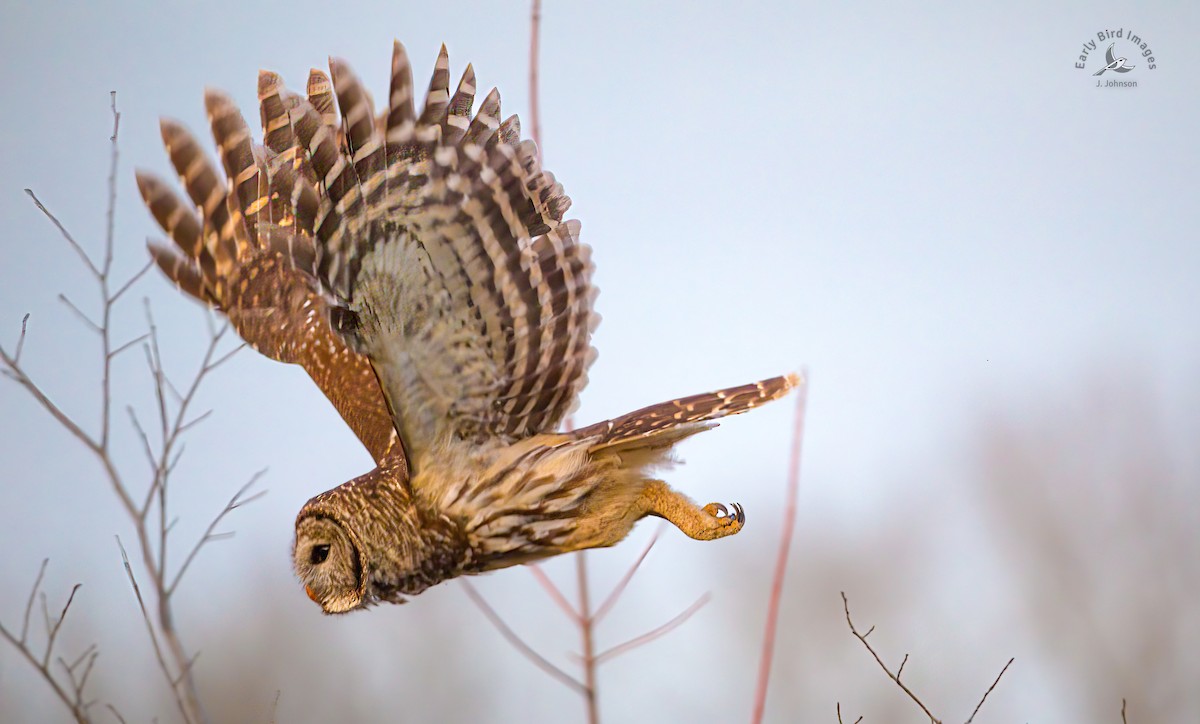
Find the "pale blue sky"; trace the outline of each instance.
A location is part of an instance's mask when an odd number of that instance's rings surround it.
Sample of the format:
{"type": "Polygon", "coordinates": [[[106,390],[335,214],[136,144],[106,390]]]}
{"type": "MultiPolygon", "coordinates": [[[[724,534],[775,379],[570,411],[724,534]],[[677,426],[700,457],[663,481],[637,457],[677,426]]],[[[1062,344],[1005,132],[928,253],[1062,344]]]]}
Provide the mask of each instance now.
{"type": "MultiPolygon", "coordinates": [[[[667,398],[807,367],[812,374],[801,521],[804,531],[872,529],[903,508],[915,528],[945,527],[944,549],[970,551],[962,463],[972,427],[980,417],[1099,375],[1134,376],[1163,403],[1170,439],[1183,446],[1197,439],[1200,284],[1199,9],[1179,3],[714,3],[550,3],[543,10],[541,89],[544,160],[570,193],[597,266],[600,354],[576,419],[583,424],[667,398]],[[1092,71],[1073,68],[1080,46],[1104,28],[1134,29],[1151,43],[1158,68],[1135,67],[1136,89],[1098,90],[1092,71]]],[[[255,73],[260,66],[279,71],[294,88],[329,55],[343,56],[382,99],[393,37],[405,43],[422,87],[442,41],[448,45],[454,78],[470,60],[484,89],[499,85],[506,110],[527,117],[528,9],[526,2],[208,4],[5,2],[0,30],[7,108],[0,116],[0,341],[10,349],[25,311],[33,314],[24,358],[58,400],[87,421],[95,419],[92,347],[55,295],[65,289],[83,305],[93,299],[86,274],[20,189],[30,186],[91,251],[99,249],[106,198],[110,90],[117,90],[122,119],[117,219],[118,268],[140,267],[144,239],[159,234],[137,198],[133,167],[168,175],[156,119],[167,114],[202,132],[204,86],[225,88],[255,122],[255,73]]],[[[402,609],[383,609],[337,621],[319,617],[291,578],[287,555],[295,512],[309,496],[368,469],[369,458],[302,374],[246,353],[210,380],[203,402],[217,412],[194,436],[178,483],[182,538],[194,535],[243,479],[266,465],[269,497],[233,517],[238,537],[204,553],[179,604],[186,615],[285,609],[306,623],[296,637],[359,648],[371,668],[408,665],[379,641],[382,627],[398,636],[453,609],[516,695],[497,699],[495,717],[509,719],[529,706],[544,721],[577,704],[508,651],[450,585],[402,609]]],[[[82,579],[93,619],[117,622],[103,645],[106,665],[134,670],[150,660],[115,557],[112,533],[131,534],[91,463],[14,385],[0,384],[0,476],[7,524],[0,532],[0,621],[13,621],[41,557],[51,555],[51,593],[82,579]]],[[[792,410],[787,402],[731,421],[686,446],[673,482],[700,500],[742,501],[751,520],[742,536],[723,544],[721,561],[764,556],[776,540],[792,410]]],[[[712,550],[674,535],[657,551],[642,605],[613,625],[632,632],[668,617],[707,589],[715,603],[665,650],[695,658],[715,629],[763,595],[705,575],[712,550]]],[[[205,333],[202,316],[154,273],[135,289],[153,303],[169,367],[191,369],[205,333]]],[[[614,669],[605,708],[617,720],[656,720],[658,708],[617,695],[618,685],[635,687],[665,661],[649,650],[614,669]]],[[[735,699],[748,699],[753,655],[734,673],[700,665],[687,674],[691,696],[736,683],[735,699]]],[[[490,595],[514,608],[537,592],[519,569],[488,577],[490,595]]],[[[33,684],[14,692],[22,664],[0,647],[0,699],[47,696],[33,684]]],[[[147,384],[135,353],[118,368],[122,392],[146,404],[147,384]]],[[[594,557],[599,577],[615,578],[639,548],[634,542],[594,557]]],[[[130,475],[143,466],[121,412],[119,441],[130,475]]],[[[993,713],[997,722],[1028,716],[1016,687],[993,713]]],[[[123,333],[137,334],[143,320],[136,302],[118,320],[123,333]]],[[[539,598],[527,622],[556,614],[539,598]]],[[[814,700],[810,716],[827,716],[831,706],[814,700]]],[[[566,646],[539,631],[556,656],[566,646]]],[[[950,555],[952,571],[972,567],[950,555]]]]}

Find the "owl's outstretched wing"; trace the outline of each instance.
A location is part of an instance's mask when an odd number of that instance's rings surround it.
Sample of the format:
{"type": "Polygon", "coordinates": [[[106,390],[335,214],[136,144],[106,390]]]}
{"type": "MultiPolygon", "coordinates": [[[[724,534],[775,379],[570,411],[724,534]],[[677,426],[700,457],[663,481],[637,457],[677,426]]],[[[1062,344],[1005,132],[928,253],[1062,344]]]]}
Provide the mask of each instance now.
{"type": "Polygon", "coordinates": [[[223,312],[248,344],[272,359],[302,365],[377,462],[385,458],[398,439],[381,390],[368,359],[347,347],[328,325],[327,299],[315,277],[311,219],[318,205],[312,169],[303,155],[297,156],[287,112],[294,103],[273,74],[261,74],[259,87],[265,146],[254,144],[244,121],[228,97],[209,91],[205,104],[226,173],[222,179],[194,137],[176,121],[164,120],[161,125],[163,143],[192,203],[183,201],[166,182],[149,173],[138,171],[138,186],[145,203],[175,246],[150,244],[150,253],[158,265],[185,293],[223,312]],[[286,228],[290,233],[259,233],[286,228]]]}
{"type": "Polygon", "coordinates": [[[794,373],[735,387],[694,395],[652,405],[616,418],[600,422],[572,431],[570,437],[592,441],[591,450],[593,454],[618,454],[641,449],[665,449],[685,438],[716,426],[718,419],[747,412],[768,402],[781,398],[802,383],[802,378],[794,373]]]}
{"type": "Polygon", "coordinates": [[[579,222],[562,220],[570,201],[552,175],[541,170],[533,142],[520,142],[516,117],[499,123],[499,95],[494,89],[471,118],[476,79],[470,65],[452,95],[444,46],[438,58],[425,105],[419,116],[413,107],[411,71],[402,46],[396,42],[388,110],[374,123],[369,97],[346,63],[334,59],[329,65],[344,132],[340,138],[316,104],[299,100],[291,113],[291,126],[316,175],[319,203],[313,226],[320,278],[339,306],[333,309],[333,325],[354,347],[371,357],[415,473],[423,457],[445,436],[513,441],[554,429],[574,404],[595,354],[589,340],[596,323],[589,248],[578,242],[579,222]]]}

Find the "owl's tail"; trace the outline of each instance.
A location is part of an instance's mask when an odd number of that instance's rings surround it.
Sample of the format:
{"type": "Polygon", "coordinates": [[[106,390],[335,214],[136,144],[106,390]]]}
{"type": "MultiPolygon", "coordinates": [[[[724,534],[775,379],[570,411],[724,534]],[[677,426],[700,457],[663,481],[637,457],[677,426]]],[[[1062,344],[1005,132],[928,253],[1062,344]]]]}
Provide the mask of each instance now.
{"type": "Polygon", "coordinates": [[[579,439],[595,438],[591,453],[617,454],[643,450],[666,449],[688,437],[716,426],[715,419],[743,413],[784,396],[802,383],[802,378],[794,373],[749,384],[691,396],[652,405],[616,418],[578,429],[571,434],[579,439]]]}

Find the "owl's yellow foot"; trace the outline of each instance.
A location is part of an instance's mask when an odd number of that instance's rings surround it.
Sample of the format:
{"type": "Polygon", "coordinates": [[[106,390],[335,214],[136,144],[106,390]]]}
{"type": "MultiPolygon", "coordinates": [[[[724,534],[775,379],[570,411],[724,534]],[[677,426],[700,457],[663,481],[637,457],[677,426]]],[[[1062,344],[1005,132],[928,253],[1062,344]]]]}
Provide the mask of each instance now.
{"type": "Polygon", "coordinates": [[[712,503],[700,508],[687,498],[660,481],[651,481],[643,491],[642,502],[646,513],[667,519],[689,537],[699,540],[713,540],[736,534],[742,529],[745,521],[744,511],[740,505],[732,503],[733,513],[723,504],[712,503]]]}

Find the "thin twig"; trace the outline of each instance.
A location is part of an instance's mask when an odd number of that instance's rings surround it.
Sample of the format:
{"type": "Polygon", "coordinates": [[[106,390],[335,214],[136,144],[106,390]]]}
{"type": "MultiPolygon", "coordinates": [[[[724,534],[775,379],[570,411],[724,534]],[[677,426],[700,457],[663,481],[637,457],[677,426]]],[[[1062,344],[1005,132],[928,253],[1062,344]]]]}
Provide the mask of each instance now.
{"type": "Polygon", "coordinates": [[[125,293],[155,265],[154,261],[150,260],[137,272],[133,275],[115,292],[110,296],[110,301],[114,303],[125,293]]]}
{"type": "Polygon", "coordinates": [[[614,587],[608,596],[596,610],[592,617],[593,622],[597,623],[604,618],[617,602],[647,556],[658,540],[663,530],[665,523],[660,523],[650,539],[638,557],[614,587]]]}
{"type": "Polygon", "coordinates": [[[77,592],[82,584],[77,583],[73,587],[61,612],[48,631],[48,640],[46,652],[42,663],[43,667],[47,667],[50,660],[53,647],[59,633],[61,626],[64,621],[77,592]]]}
{"type": "Polygon", "coordinates": [[[971,724],[977,714],[983,705],[989,695],[995,688],[1004,674],[1015,659],[1013,656],[1005,665],[984,694],[972,713],[970,717],[966,720],[966,724],[971,724]]]}
{"type": "Polygon", "coordinates": [[[119,536],[115,536],[117,544],[120,550],[123,565],[129,581],[132,587],[151,641],[160,669],[166,678],[181,714],[185,722],[192,722],[193,720],[176,684],[159,643],[159,639],[147,609],[139,586],[134,575],[125,549],[119,536]]]}
{"type": "Polygon", "coordinates": [[[586,694],[585,685],[560,669],[539,654],[508,626],[505,622],[468,580],[462,578],[462,585],[471,599],[481,610],[493,625],[510,644],[538,667],[570,688],[582,694],[586,694]]]}
{"type": "MultiPolygon", "coordinates": [[[[837,719],[839,724],[843,724],[842,714],[841,716],[840,702],[838,702],[836,706],[837,719]]],[[[854,724],[860,724],[864,718],[861,714],[855,721],[854,724]]]]}
{"type": "Polygon", "coordinates": [[[147,339],[149,335],[147,333],[132,339],[109,352],[109,359],[114,358],[130,348],[147,339]]]}
{"type": "Polygon", "coordinates": [[[127,724],[125,719],[115,707],[111,703],[107,703],[105,706],[116,719],[122,724],[127,724]]]}
{"type": "Polygon", "coordinates": [[[541,568],[537,563],[528,566],[532,575],[561,610],[574,622],[578,625],[583,623],[580,615],[565,597],[561,591],[541,568]]]}
{"type": "Polygon", "coordinates": [[[542,160],[542,153],[538,87],[540,38],[541,4],[540,0],[532,0],[531,23],[530,54],[530,114],[531,136],[537,147],[539,165],[542,160]]]}
{"type": "Polygon", "coordinates": [[[49,558],[44,558],[32,588],[30,594],[24,614],[20,640],[22,645],[26,642],[27,638],[29,620],[34,601],[39,590],[49,561],[49,558]]]}
{"type": "Polygon", "coordinates": [[[854,625],[852,621],[848,606],[848,599],[843,591],[841,595],[843,600],[846,620],[852,633],[864,645],[887,675],[891,679],[920,707],[933,724],[938,724],[940,720],[935,717],[918,697],[887,667],[865,638],[870,634],[870,630],[865,634],[860,634],[854,625]]]}
{"type": "Polygon", "coordinates": [[[755,724],[760,724],[763,718],[776,638],[779,613],[789,553],[794,532],[800,477],[800,468],[806,409],[808,382],[805,373],[796,392],[797,396],[792,445],[788,471],[787,494],[784,512],[784,519],[771,590],[763,639],[756,690],[751,721],[755,724]]]}
{"type": "Polygon", "coordinates": [[[67,306],[84,325],[91,331],[97,334],[104,334],[103,328],[91,319],[76,305],[64,294],[61,293],[56,296],[60,302],[67,306]]]}
{"type": "Polygon", "coordinates": [[[689,607],[662,625],[623,643],[606,650],[595,657],[596,663],[598,665],[661,637],[684,623],[710,601],[712,595],[707,591],[689,607]]]}
{"type": "MultiPolygon", "coordinates": [[[[205,544],[220,539],[230,537],[233,533],[217,534],[213,532],[217,525],[231,512],[242,506],[255,501],[266,495],[266,491],[260,491],[248,497],[243,498],[246,492],[268,471],[264,468],[253,475],[250,480],[235,493],[222,511],[211,521],[203,534],[186,557],[182,565],[169,585],[165,589],[165,596],[170,597],[174,592],[193,560],[205,544]]],[[[168,525],[166,529],[172,527],[168,525]]]]}
{"type": "Polygon", "coordinates": [[[153,450],[147,434],[138,417],[135,409],[131,406],[127,406],[126,409],[134,430],[142,444],[143,451],[149,464],[152,473],[157,472],[158,460],[153,450]]]}
{"type": "Polygon", "coordinates": [[[99,279],[102,274],[84,250],[58,219],[55,215],[50,212],[30,188],[23,189],[31,198],[39,210],[53,223],[70,246],[76,252],[92,274],[99,279]]]}
{"type": "Polygon", "coordinates": [[[12,374],[13,379],[27,390],[42,407],[48,411],[57,421],[90,450],[96,453],[100,453],[99,444],[72,419],[52,402],[39,387],[27,374],[14,357],[10,356],[0,347],[0,361],[4,362],[12,374]]]}
{"type": "Polygon", "coordinates": [[[19,364],[20,359],[27,332],[27,324],[30,318],[30,313],[26,313],[22,318],[21,327],[21,332],[14,353],[14,362],[19,364]]]}
{"type": "Polygon", "coordinates": [[[108,189],[107,222],[105,240],[106,255],[105,253],[104,272],[106,276],[111,268],[113,256],[116,200],[117,192],[117,170],[119,157],[118,138],[119,134],[120,116],[116,104],[116,90],[110,92],[110,106],[113,119],[112,134],[110,138],[111,147],[110,164],[110,170],[108,178],[108,189]]]}
{"type": "Polygon", "coordinates": [[[1125,698],[1122,698],[1121,715],[1122,720],[1122,724],[1127,724],[1126,711],[1126,705],[1127,703],[1125,698]]]}
{"type": "MultiPolygon", "coordinates": [[[[64,670],[74,690],[81,692],[85,687],[99,654],[96,650],[96,645],[92,644],[73,662],[69,664],[61,656],[56,659],[64,670]],[[82,664],[84,670],[80,676],[76,676],[77,671],[82,664]]],[[[91,704],[85,704],[85,708],[91,704]]]]}
{"type": "Polygon", "coordinates": [[[179,426],[178,432],[183,433],[191,429],[201,423],[212,415],[213,410],[209,409],[199,415],[195,418],[179,426]]]}
{"type": "Polygon", "coordinates": [[[88,709],[92,703],[84,700],[84,691],[97,654],[95,644],[89,646],[69,667],[61,656],[57,657],[66,672],[70,691],[54,674],[48,665],[53,655],[58,633],[68,613],[80,584],[74,586],[58,619],[52,619],[49,614],[45,595],[40,589],[48,561],[44,560],[29,596],[23,619],[20,639],[0,623],[0,637],[10,642],[48,684],[57,696],[68,708],[77,722],[89,722],[88,709]],[[28,625],[34,601],[42,599],[47,637],[44,651],[39,658],[28,643],[28,625]],[[75,672],[85,660],[87,664],[81,677],[75,677],[75,672]]]}

